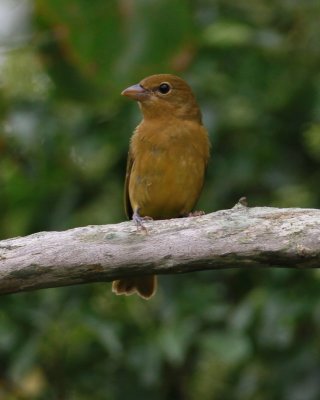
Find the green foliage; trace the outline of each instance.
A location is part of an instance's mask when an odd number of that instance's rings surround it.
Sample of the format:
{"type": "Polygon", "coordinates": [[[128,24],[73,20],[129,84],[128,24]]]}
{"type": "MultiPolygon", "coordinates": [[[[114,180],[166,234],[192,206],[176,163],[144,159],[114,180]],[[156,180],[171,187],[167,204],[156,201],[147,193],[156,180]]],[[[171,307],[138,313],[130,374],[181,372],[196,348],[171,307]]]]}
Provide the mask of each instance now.
{"type": "MultiPolygon", "coordinates": [[[[212,158],[199,208],[208,212],[232,206],[245,194],[251,206],[320,207],[320,48],[319,1],[205,0],[186,2],[178,0],[128,1],[36,0],[32,9],[29,1],[7,0],[4,4],[15,17],[7,34],[0,32],[1,57],[0,62],[0,178],[1,238],[30,234],[37,231],[66,229],[81,225],[113,223],[124,220],[122,189],[129,137],[140,116],[137,106],[120,97],[121,90],[152,73],[171,72],[183,76],[195,90],[212,140],[212,158]]],[[[46,290],[0,298],[0,397],[11,400],[48,399],[129,399],[244,400],[316,400],[320,398],[320,336],[320,273],[311,271],[270,270],[266,271],[235,271],[213,271],[161,278],[159,293],[149,303],[133,297],[121,298],[112,295],[108,283],[46,290]]],[[[0,6],[0,23],[5,10],[0,6]]]]}

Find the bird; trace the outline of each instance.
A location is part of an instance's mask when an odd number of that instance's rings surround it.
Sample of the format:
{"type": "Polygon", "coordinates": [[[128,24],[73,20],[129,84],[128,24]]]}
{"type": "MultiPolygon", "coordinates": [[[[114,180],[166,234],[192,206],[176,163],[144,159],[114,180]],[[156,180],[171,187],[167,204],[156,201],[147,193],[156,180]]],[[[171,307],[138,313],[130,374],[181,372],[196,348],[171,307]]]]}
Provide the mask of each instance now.
{"type": "MultiPolygon", "coordinates": [[[[194,208],[202,190],[211,147],[207,130],[203,125],[201,113],[195,97],[189,85],[180,77],[170,74],[157,74],[145,78],[138,83],[123,90],[121,94],[138,102],[143,118],[134,131],[130,141],[127,162],[124,195],[125,209],[127,217],[135,222],[138,228],[146,230],[143,222],[147,219],[160,220],[188,216],[194,208]]],[[[141,277],[127,277],[113,281],[112,290],[115,294],[131,295],[135,293],[145,299],[150,299],[155,293],[157,289],[157,276],[149,274],[141,277]]]]}

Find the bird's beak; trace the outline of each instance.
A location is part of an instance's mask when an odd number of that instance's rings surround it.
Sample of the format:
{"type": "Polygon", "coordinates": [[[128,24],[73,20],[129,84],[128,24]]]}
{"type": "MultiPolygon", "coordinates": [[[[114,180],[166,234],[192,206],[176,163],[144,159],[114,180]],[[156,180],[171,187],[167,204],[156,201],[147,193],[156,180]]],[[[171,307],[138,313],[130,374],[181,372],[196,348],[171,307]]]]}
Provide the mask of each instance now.
{"type": "Polygon", "coordinates": [[[121,95],[125,96],[138,101],[142,101],[148,97],[148,91],[139,84],[138,84],[131,86],[122,91],[121,95]]]}

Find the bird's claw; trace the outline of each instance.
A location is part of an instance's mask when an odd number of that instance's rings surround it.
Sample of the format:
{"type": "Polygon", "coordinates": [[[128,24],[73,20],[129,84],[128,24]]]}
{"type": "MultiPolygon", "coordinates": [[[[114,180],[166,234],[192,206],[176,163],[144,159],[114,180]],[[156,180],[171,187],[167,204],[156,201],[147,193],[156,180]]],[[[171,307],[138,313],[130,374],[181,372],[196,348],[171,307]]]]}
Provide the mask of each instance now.
{"type": "Polygon", "coordinates": [[[196,211],[188,213],[188,215],[186,216],[191,217],[196,217],[205,215],[205,212],[201,210],[197,211],[196,211]]]}
{"type": "Polygon", "coordinates": [[[143,231],[147,233],[148,233],[148,231],[143,222],[148,221],[154,220],[152,219],[154,218],[147,216],[142,217],[136,212],[134,212],[132,218],[132,219],[135,223],[138,229],[140,228],[143,231]]]}

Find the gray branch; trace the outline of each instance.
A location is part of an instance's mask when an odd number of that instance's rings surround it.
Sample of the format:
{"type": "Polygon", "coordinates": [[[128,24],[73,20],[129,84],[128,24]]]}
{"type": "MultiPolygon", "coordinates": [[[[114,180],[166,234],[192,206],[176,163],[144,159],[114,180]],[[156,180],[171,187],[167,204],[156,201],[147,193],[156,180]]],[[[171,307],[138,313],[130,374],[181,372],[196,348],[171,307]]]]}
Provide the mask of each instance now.
{"type": "Polygon", "coordinates": [[[312,209],[249,208],[239,203],[233,209],[221,211],[198,217],[146,222],[148,232],[138,231],[133,222],[125,222],[120,224],[82,227],[60,232],[41,232],[25,237],[21,237],[0,241],[0,294],[93,282],[110,281],[121,277],[147,274],[170,274],[204,270],[231,268],[260,268],[271,267],[316,268],[320,267],[320,210],[312,209]]]}

